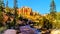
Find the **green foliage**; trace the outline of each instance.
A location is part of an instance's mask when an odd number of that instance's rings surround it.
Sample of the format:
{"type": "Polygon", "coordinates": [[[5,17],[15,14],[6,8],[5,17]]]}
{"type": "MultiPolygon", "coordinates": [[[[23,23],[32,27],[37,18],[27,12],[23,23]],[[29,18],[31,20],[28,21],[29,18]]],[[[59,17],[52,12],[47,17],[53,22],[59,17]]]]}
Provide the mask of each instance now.
{"type": "Polygon", "coordinates": [[[49,20],[44,17],[43,20],[43,28],[51,29],[52,28],[52,24],[49,20]]]}
{"type": "Polygon", "coordinates": [[[4,7],[4,0],[0,0],[0,11],[3,11],[4,7]]]}
{"type": "Polygon", "coordinates": [[[5,26],[2,27],[0,27],[0,32],[2,32],[8,28],[5,26]]]}
{"type": "Polygon", "coordinates": [[[60,27],[60,13],[58,12],[56,13],[57,17],[56,15],[56,21],[55,21],[53,26],[55,27],[53,28],[59,29],[60,27]]]}
{"type": "Polygon", "coordinates": [[[1,24],[3,20],[3,16],[1,11],[0,13],[0,22],[1,24]]]}

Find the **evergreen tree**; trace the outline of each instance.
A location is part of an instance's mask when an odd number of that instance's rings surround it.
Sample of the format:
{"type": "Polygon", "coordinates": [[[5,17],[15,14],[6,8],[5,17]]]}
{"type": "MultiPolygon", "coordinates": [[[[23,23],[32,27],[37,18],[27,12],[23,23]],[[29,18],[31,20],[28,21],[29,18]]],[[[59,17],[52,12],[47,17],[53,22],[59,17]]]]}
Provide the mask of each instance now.
{"type": "Polygon", "coordinates": [[[50,13],[54,19],[55,17],[56,19],[56,6],[54,0],[52,0],[50,7],[50,13]]]}
{"type": "Polygon", "coordinates": [[[14,0],[14,9],[15,13],[14,24],[16,24],[16,20],[17,14],[17,0],[14,0]]]}
{"type": "Polygon", "coordinates": [[[7,8],[8,6],[8,0],[7,0],[6,5],[7,8]]]}
{"type": "Polygon", "coordinates": [[[0,11],[5,11],[3,10],[4,8],[4,0],[0,0],[0,11]]]}
{"type": "Polygon", "coordinates": [[[17,4],[17,0],[14,0],[14,5],[15,17],[17,16],[17,7],[18,9],[17,4]]]}

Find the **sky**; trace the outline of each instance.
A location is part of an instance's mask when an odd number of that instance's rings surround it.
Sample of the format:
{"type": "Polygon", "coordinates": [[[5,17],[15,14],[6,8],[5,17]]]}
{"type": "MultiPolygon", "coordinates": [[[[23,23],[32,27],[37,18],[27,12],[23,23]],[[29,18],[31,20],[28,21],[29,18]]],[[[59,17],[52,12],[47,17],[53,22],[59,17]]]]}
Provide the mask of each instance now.
{"type": "MultiPolygon", "coordinates": [[[[17,2],[18,5],[16,5],[20,8],[24,6],[25,6],[29,7],[33,9],[33,11],[38,12],[41,14],[45,14],[50,12],[50,8],[51,0],[18,0],[18,4],[17,2]]],[[[56,11],[59,12],[60,10],[60,6],[59,8],[60,4],[60,0],[54,0],[56,5],[56,11]]],[[[13,5],[14,1],[13,3],[14,0],[8,0],[8,4],[9,2],[8,6],[12,8],[13,8],[14,4],[13,5]]],[[[6,4],[6,0],[4,0],[5,5],[6,4]]]]}

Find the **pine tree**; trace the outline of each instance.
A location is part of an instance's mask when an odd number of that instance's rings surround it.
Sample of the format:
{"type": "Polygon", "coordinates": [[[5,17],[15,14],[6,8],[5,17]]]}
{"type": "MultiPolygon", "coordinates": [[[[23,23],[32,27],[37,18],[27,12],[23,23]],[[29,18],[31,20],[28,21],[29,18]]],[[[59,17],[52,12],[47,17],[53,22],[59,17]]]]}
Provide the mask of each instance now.
{"type": "Polygon", "coordinates": [[[54,19],[55,17],[56,19],[56,6],[54,0],[52,0],[50,7],[50,13],[54,19]]]}
{"type": "Polygon", "coordinates": [[[15,13],[14,24],[16,24],[16,20],[17,14],[17,0],[14,0],[14,9],[15,13]]]}
{"type": "Polygon", "coordinates": [[[0,11],[5,11],[3,10],[4,8],[4,0],[0,0],[0,11]]]}
{"type": "Polygon", "coordinates": [[[17,4],[17,0],[14,0],[14,5],[15,17],[17,16],[17,7],[18,9],[17,4]]]}
{"type": "Polygon", "coordinates": [[[7,8],[8,6],[8,0],[7,0],[6,5],[7,8]]]}

